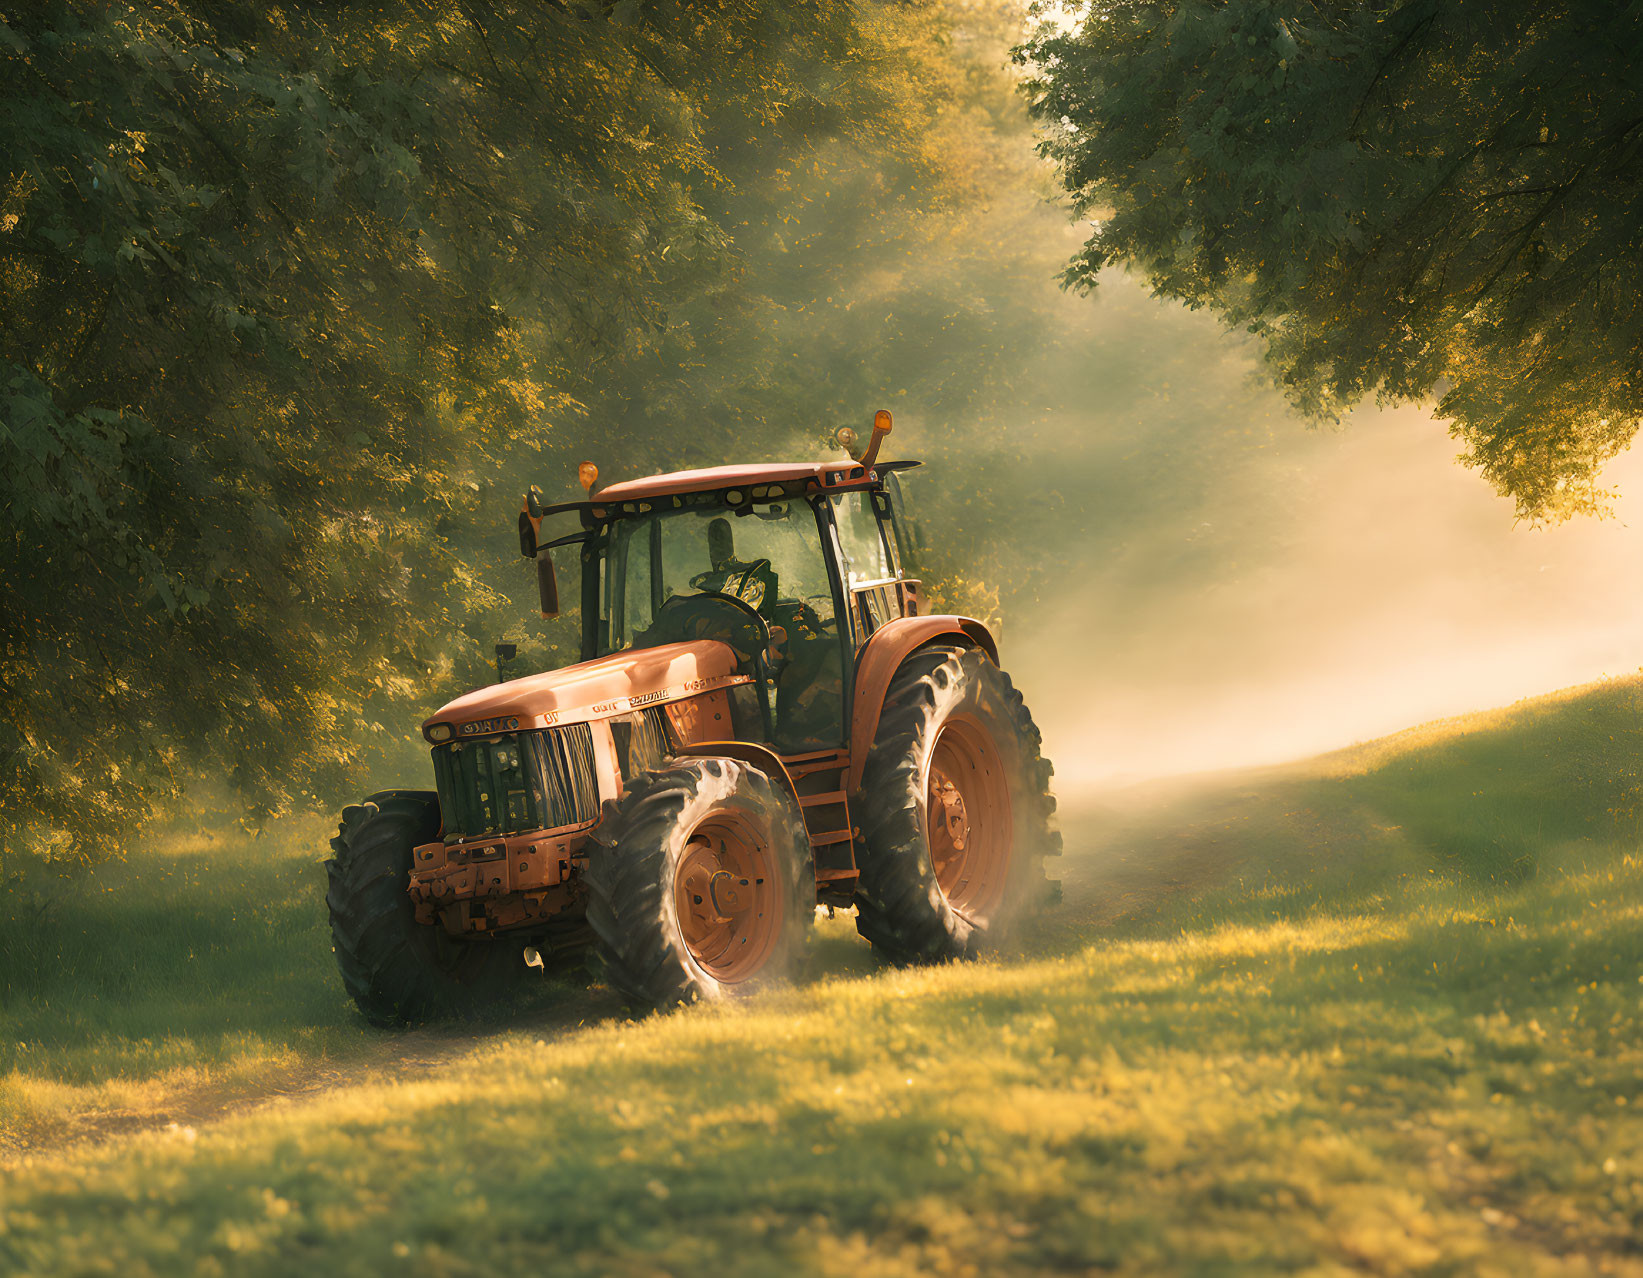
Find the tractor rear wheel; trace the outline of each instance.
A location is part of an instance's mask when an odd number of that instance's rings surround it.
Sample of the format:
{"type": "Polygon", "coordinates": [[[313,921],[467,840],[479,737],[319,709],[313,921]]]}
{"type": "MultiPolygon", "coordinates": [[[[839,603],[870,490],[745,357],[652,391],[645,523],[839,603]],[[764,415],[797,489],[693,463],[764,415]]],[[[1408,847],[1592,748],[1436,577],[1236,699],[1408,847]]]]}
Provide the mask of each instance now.
{"type": "Polygon", "coordinates": [[[338,835],[330,841],[334,856],[325,862],[329,881],[327,897],[334,950],[346,989],[370,1022],[388,1025],[474,1011],[518,989],[527,974],[521,947],[502,941],[455,939],[439,927],[417,923],[407,888],[414,847],[440,838],[441,820],[435,793],[399,790],[375,794],[361,804],[344,809],[338,835]]]}
{"type": "Polygon", "coordinates": [[[587,920],[596,937],[594,968],[637,1010],[737,998],[758,987],[791,976],[804,960],[815,914],[815,875],[801,814],[790,796],[759,769],[734,759],[706,758],[681,761],[636,779],[595,830],[585,880],[589,893],[587,920]]]}
{"type": "Polygon", "coordinates": [[[1000,940],[1014,919],[1054,898],[1055,886],[1045,876],[1045,857],[1060,855],[1060,835],[1053,827],[1054,799],[1048,790],[1052,767],[1042,756],[1040,733],[1008,676],[978,650],[935,645],[909,655],[890,683],[860,790],[850,803],[863,831],[856,898],[859,931],[883,957],[897,964],[928,963],[969,956],[1000,940]]]}

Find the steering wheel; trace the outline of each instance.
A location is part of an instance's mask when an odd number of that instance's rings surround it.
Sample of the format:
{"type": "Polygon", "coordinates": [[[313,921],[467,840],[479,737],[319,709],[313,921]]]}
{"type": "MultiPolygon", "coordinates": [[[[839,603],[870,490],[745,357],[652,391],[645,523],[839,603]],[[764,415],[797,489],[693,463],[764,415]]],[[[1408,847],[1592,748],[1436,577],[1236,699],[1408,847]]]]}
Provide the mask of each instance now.
{"type": "Polygon", "coordinates": [[[758,611],[741,599],[721,592],[704,591],[699,593],[671,596],[664,601],[647,633],[656,642],[675,642],[692,639],[714,639],[725,643],[745,659],[754,661],[771,647],[771,635],[768,623],[758,611]],[[729,617],[722,615],[726,608],[741,616],[729,617]]]}

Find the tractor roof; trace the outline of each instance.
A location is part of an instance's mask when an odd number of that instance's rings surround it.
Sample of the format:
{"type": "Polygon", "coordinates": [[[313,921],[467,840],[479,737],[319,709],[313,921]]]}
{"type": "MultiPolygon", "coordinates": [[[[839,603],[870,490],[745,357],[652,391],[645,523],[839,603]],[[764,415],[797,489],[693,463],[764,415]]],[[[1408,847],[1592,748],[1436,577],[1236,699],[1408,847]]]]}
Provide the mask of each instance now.
{"type": "Polygon", "coordinates": [[[880,473],[909,468],[919,463],[910,461],[879,463],[870,469],[858,462],[846,459],[833,462],[779,463],[725,466],[660,474],[616,482],[599,490],[591,499],[595,504],[639,500],[684,493],[716,491],[734,487],[784,484],[808,480],[823,488],[833,488],[877,479],[880,473]]]}

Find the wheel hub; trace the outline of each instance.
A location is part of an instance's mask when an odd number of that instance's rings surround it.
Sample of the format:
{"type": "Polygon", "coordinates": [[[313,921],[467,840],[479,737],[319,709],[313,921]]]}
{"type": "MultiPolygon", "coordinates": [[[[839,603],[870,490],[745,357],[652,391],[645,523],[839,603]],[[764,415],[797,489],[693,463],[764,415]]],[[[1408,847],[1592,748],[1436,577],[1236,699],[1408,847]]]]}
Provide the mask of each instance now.
{"type": "Polygon", "coordinates": [[[750,905],[744,890],[752,886],[749,879],[739,877],[724,869],[719,869],[710,877],[708,891],[714,908],[720,917],[729,919],[745,911],[750,905]]]}
{"type": "Polygon", "coordinates": [[[722,983],[749,979],[765,964],[779,934],[782,911],[767,835],[729,817],[716,815],[694,831],[675,870],[675,903],[682,939],[696,962],[722,983]]]}
{"type": "Polygon", "coordinates": [[[967,916],[986,917],[1002,898],[1009,871],[1013,841],[1010,794],[1004,764],[990,733],[975,718],[958,716],[944,724],[934,743],[926,777],[926,824],[931,862],[939,887],[954,910],[967,916]]]}
{"type": "Polygon", "coordinates": [[[943,773],[933,769],[929,788],[932,802],[932,815],[945,826],[946,840],[954,851],[964,851],[969,833],[969,824],[963,795],[955,783],[943,773]]]}

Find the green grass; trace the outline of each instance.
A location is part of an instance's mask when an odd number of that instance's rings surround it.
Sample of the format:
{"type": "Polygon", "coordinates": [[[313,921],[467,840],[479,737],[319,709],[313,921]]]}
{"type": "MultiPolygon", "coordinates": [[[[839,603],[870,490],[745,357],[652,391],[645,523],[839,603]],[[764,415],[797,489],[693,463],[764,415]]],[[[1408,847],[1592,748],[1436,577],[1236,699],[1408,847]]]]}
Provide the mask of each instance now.
{"type": "Polygon", "coordinates": [[[257,961],[238,976],[203,977],[169,940],[146,969],[164,915],[126,924],[118,893],[88,905],[102,932],[128,937],[128,985],[104,976],[94,1001],[69,978],[43,980],[55,1007],[6,1007],[14,1079],[93,1089],[121,1073],[157,1080],[176,1065],[154,1043],[183,1042],[180,1068],[225,1069],[241,1031],[273,1050],[361,1060],[356,1082],[193,1130],[183,1126],[13,1160],[0,1193],[0,1270],[22,1273],[814,1274],[1528,1274],[1643,1273],[1643,852],[1637,844],[1643,685],[1633,679],[1438,726],[1292,768],[1138,792],[1068,816],[1067,901],[1011,953],[980,965],[880,974],[840,919],[824,927],[820,980],[747,1006],[564,1029],[565,1011],[531,1011],[512,1028],[444,1039],[438,1058],[408,1077],[348,1017],[328,964],[314,866],[298,852],[255,891],[218,878],[255,879],[255,854],[199,861],[184,913],[230,899],[266,903],[253,927],[194,931],[257,961]],[[192,1021],[171,984],[201,979],[192,1021]],[[215,1002],[250,998],[266,982],[265,1007],[227,1011],[215,1002]]]}
{"type": "Polygon", "coordinates": [[[322,906],[327,825],[317,821],[293,821],[262,838],[211,830],[162,831],[129,861],[69,881],[37,879],[4,903],[0,922],[0,1151],[142,1121],[228,1093],[266,1089],[319,1062],[354,1057],[375,1047],[334,981],[325,980],[331,953],[322,906]]]}
{"type": "MultiPolygon", "coordinates": [[[[334,821],[294,818],[256,838],[228,824],[160,830],[128,861],[104,867],[93,875],[56,880],[38,875],[0,904],[0,1157],[129,1130],[209,1119],[230,1108],[273,1094],[308,1091],[334,1080],[339,1070],[392,1069],[467,1042],[473,1026],[440,1026],[408,1036],[384,1036],[365,1027],[336,976],[324,905],[326,856],[334,821]]],[[[556,1002],[571,1010],[570,989],[549,987],[524,1006],[538,1014],[556,1002]]]]}

